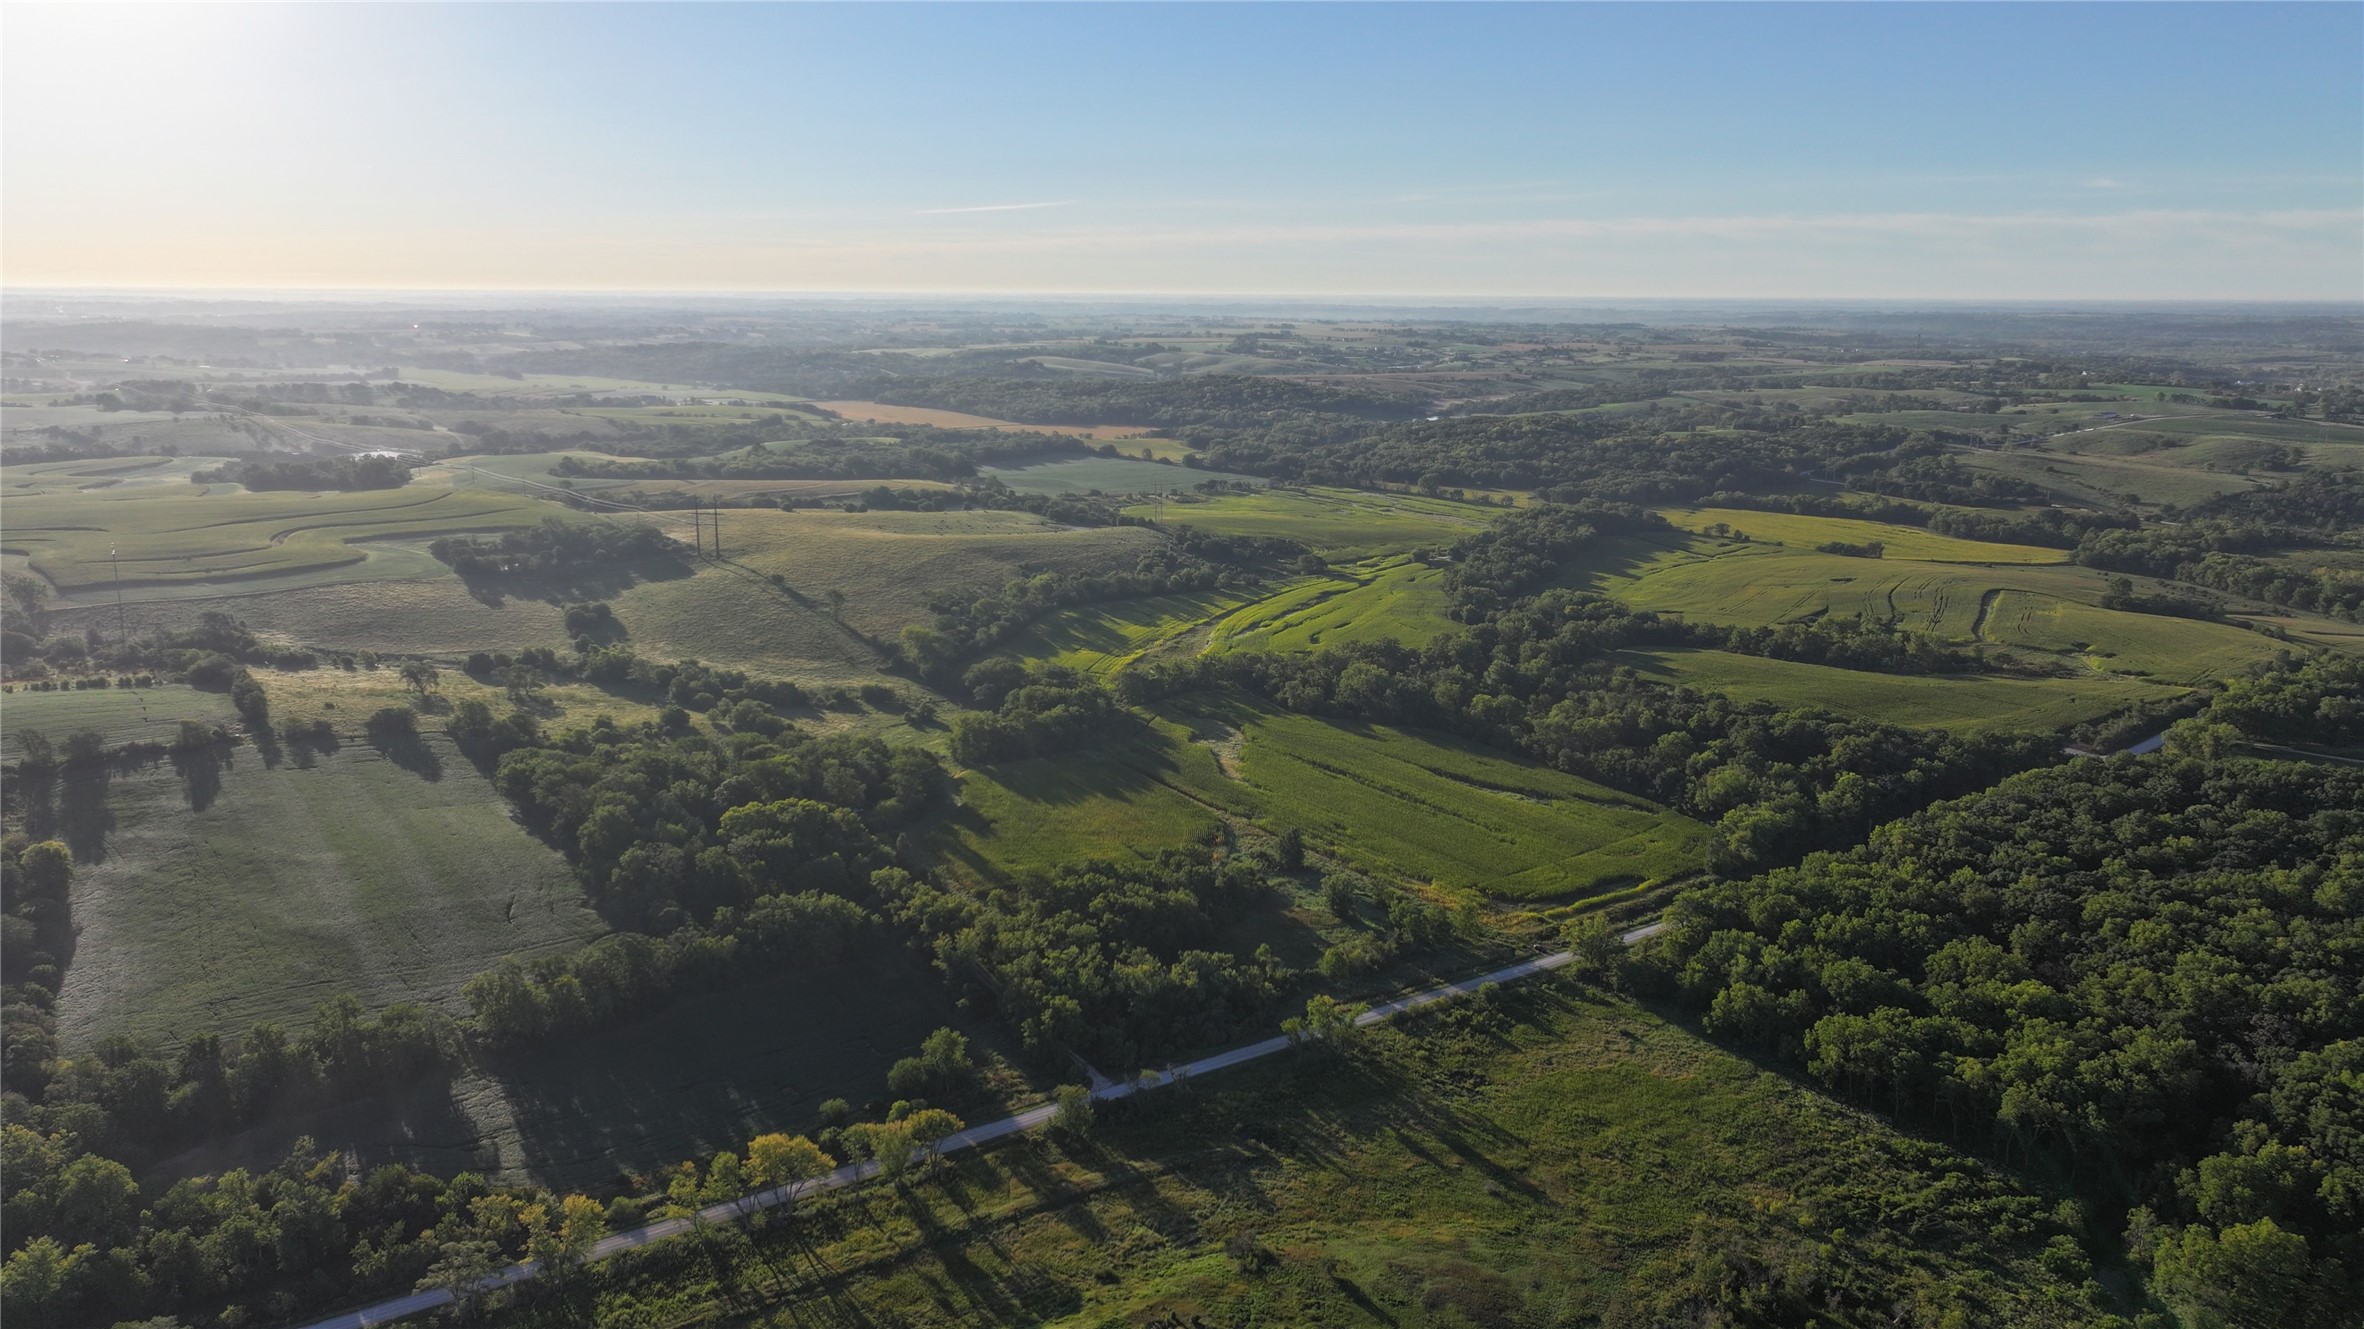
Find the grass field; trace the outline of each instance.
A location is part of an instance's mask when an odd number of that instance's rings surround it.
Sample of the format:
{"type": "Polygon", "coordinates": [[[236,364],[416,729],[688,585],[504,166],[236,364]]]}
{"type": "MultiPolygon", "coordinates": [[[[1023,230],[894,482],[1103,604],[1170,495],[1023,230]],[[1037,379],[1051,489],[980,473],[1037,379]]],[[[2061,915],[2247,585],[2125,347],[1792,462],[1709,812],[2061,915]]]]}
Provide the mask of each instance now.
{"type": "Polygon", "coordinates": [[[186,719],[219,725],[231,724],[236,717],[226,693],[201,691],[182,684],[168,684],[143,688],[37,692],[20,689],[0,697],[0,759],[13,760],[20,755],[16,737],[26,729],[41,732],[53,745],[73,731],[88,728],[98,731],[110,747],[137,742],[170,743],[176,736],[179,721],[186,719]]]}
{"type": "Polygon", "coordinates": [[[1706,828],[1630,796],[1449,737],[1293,715],[1210,694],[1163,703],[1148,727],[1086,754],[1006,764],[963,776],[963,811],[948,828],[944,853],[974,872],[1006,877],[1108,852],[1112,845],[1145,854],[1203,837],[1229,816],[1279,830],[1294,826],[1325,852],[1379,874],[1433,882],[1449,890],[1525,900],[1568,899],[1687,874],[1701,866],[1706,828]]]}
{"type": "Polygon", "coordinates": [[[866,401],[838,400],[813,403],[848,420],[894,424],[925,425],[948,429],[986,429],[1067,435],[1107,440],[1136,438],[1154,433],[1152,429],[1129,426],[1103,425],[1086,426],[1025,424],[951,410],[886,404],[866,401]]]}
{"type": "MultiPolygon", "coordinates": [[[[1209,591],[1077,606],[1042,617],[1001,644],[994,653],[1027,660],[1050,662],[1092,673],[1108,673],[1166,643],[1178,641],[1243,603],[1250,608],[1272,602],[1255,592],[1209,591]]],[[[1292,582],[1276,595],[1290,595],[1292,582]]]]}
{"type": "Polygon", "coordinates": [[[505,956],[565,947],[602,932],[561,857],[518,827],[489,783],[441,737],[431,735],[389,752],[350,738],[328,752],[290,753],[273,769],[251,748],[233,749],[225,764],[206,758],[162,763],[58,792],[58,815],[83,864],[72,888],[77,944],[58,1003],[62,1038],[77,1049],[115,1031],[161,1037],[240,1030],[259,1018],[301,1023],[321,999],[351,991],[373,1007],[404,999],[450,1006],[461,982],[505,956]]]}
{"type": "Polygon", "coordinates": [[[1879,674],[1709,650],[1663,650],[1622,653],[1617,661],[1658,680],[1723,693],[1744,700],[1765,700],[1786,708],[1819,707],[1906,727],[1940,729],[1966,736],[1992,731],[2062,729],[2134,702],[2172,698],[2180,689],[2127,678],[2028,679],[1990,676],[1926,676],[1879,674]]]}
{"type": "Polygon", "coordinates": [[[2053,1200],[1945,1146],[1914,1138],[1706,1044],[1635,1006],[1551,990],[1508,996],[1498,1012],[1459,1008],[1378,1032],[1351,1062],[1298,1053],[1210,1078],[1109,1120],[1089,1141],[1029,1140],[958,1156],[932,1185],[868,1188],[828,1201],[716,1261],[657,1253],[592,1273],[574,1322],[727,1323],[802,1329],[1246,1325],[1465,1329],[1469,1326],[1701,1324],[1689,1292],[1769,1305],[1777,1283],[1819,1309],[1824,1287],[1853,1287],[1880,1309],[1809,1314],[1796,1323],[1867,1323],[1894,1303],[1932,1324],[2055,1326],[2088,1322],[2082,1268],[2058,1274],[2040,1264],[2053,1200]]]}
{"type": "Polygon", "coordinates": [[[646,1190],[646,1178],[685,1158],[705,1158],[765,1131],[816,1132],[822,1102],[842,1097],[873,1118],[884,1114],[887,1068],[939,1027],[953,1026],[968,1034],[973,1053],[995,1059],[991,1102],[962,1108],[980,1119],[1030,1100],[1034,1088],[1014,1067],[1007,1039],[992,1022],[956,1008],[924,964],[890,943],[840,966],[787,975],[677,1002],[646,1019],[498,1061],[481,1073],[380,1100],[278,1121],[168,1161],[161,1170],[172,1176],[272,1165],[304,1134],[366,1166],[398,1161],[448,1174],[468,1169],[505,1182],[533,1181],[558,1188],[646,1190]],[[622,1185],[621,1174],[638,1174],[640,1182],[622,1185]]]}
{"type": "Polygon", "coordinates": [[[2224,494],[2257,487],[2262,483],[2247,476],[2162,463],[2153,459],[2072,454],[2045,450],[2016,450],[2007,452],[1974,451],[1959,455],[1963,464],[2035,484],[2056,500],[2074,504],[2115,506],[2129,497],[2140,504],[2190,506],[2224,494]]]}
{"type": "Polygon", "coordinates": [[[1934,562],[2043,564],[2068,563],[2070,551],[2017,544],[1976,541],[1937,534],[1918,527],[1866,520],[1735,509],[1682,507],[1658,510],[1676,527],[1696,532],[1718,523],[1745,533],[1752,539],[1812,549],[1823,543],[1883,544],[1886,558],[1934,562]]]}
{"type": "Polygon", "coordinates": [[[1826,614],[1892,619],[1908,629],[2000,650],[2064,655],[2101,670],[2183,684],[2226,675],[2287,648],[2271,639],[2234,626],[2098,608],[2106,578],[2084,567],[2028,565],[1974,566],[1820,554],[1809,549],[1688,537],[1675,541],[1635,537],[1604,542],[1569,571],[1568,583],[1609,594],[1639,608],[1678,614],[1702,622],[1754,626],[1800,621],[1826,614]]]}
{"type": "Polygon", "coordinates": [[[1213,624],[1210,650],[1310,651],[1323,647],[1393,638],[1417,646],[1457,627],[1447,616],[1442,570],[1402,556],[1334,567],[1324,576],[1287,589],[1228,614],[1213,624]]]}
{"type": "Polygon", "coordinates": [[[1249,475],[1143,461],[1128,457],[1066,457],[1015,465],[978,467],[979,476],[1000,480],[1011,489],[1024,493],[1061,494],[1107,493],[1118,494],[1186,491],[1212,480],[1261,486],[1265,482],[1249,475]]]}
{"type": "MultiPolygon", "coordinates": [[[[1413,496],[1327,488],[1311,488],[1246,495],[1229,495],[1200,502],[1163,504],[1162,521],[1218,534],[1279,537],[1300,541],[1327,558],[1358,558],[1400,551],[1426,543],[1448,543],[1484,529],[1500,513],[1487,506],[1413,496]]],[[[1158,505],[1139,505],[1125,510],[1132,515],[1161,520],[1158,505]]]]}

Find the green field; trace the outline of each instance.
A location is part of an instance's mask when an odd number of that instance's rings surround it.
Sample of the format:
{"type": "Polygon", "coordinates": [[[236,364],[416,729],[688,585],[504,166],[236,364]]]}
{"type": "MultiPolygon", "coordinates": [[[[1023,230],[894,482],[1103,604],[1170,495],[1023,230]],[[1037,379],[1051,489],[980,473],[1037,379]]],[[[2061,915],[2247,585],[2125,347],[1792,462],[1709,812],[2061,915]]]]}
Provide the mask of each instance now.
{"type": "Polygon", "coordinates": [[[1873,1324],[1901,1305],[1922,1324],[2049,1327],[2088,1323],[2082,1265],[2057,1273],[2041,1264],[2054,1202],[1948,1146],[1921,1140],[1699,1041],[1636,1005],[1553,990],[1506,995],[1499,1010],[1459,1008],[1378,1032],[1350,1062],[1298,1053],[1212,1077],[1106,1121],[1089,1141],[1034,1139],[956,1156],[936,1183],[847,1192],[706,1261],[658,1256],[599,1267],[582,1316],[596,1322],[854,1326],[1348,1326],[1459,1329],[1471,1326],[1759,1323],[1700,1319],[1703,1304],[1772,1304],[1782,1287],[1811,1308],[1787,1324],[1873,1324]]]}
{"type": "Polygon", "coordinates": [[[1251,609],[1293,594],[1298,584],[1285,582],[1283,591],[1257,599],[1258,591],[1210,591],[1158,596],[1071,607],[1043,616],[1003,642],[994,654],[1052,663],[1096,674],[1110,673],[1151,650],[1189,636],[1211,619],[1222,618],[1239,605],[1251,609]]]}
{"type": "Polygon", "coordinates": [[[2190,506],[2224,494],[2258,487],[2261,482],[2242,475],[2163,463],[2153,453],[2137,458],[2071,454],[2045,450],[2015,450],[2007,452],[1966,452],[1958,458],[1965,465],[2018,479],[2041,487],[2052,499],[2073,504],[2115,506],[2129,499],[2139,504],[2190,506]]]}
{"type": "Polygon", "coordinates": [[[2045,731],[2065,728],[2136,702],[2166,700],[2182,690],[2137,680],[2112,678],[2029,679],[1992,676],[1921,676],[1871,673],[1711,650],[1664,650],[1622,653],[1617,660],[1659,680],[1722,693],[1744,700],[1765,700],[1785,708],[1819,707],[1906,727],[1941,729],[1964,736],[1993,731],[2045,731]]]}
{"type": "Polygon", "coordinates": [[[202,691],[180,683],[132,689],[101,689],[40,692],[19,689],[0,697],[0,758],[12,760],[18,756],[17,735],[28,729],[42,733],[54,745],[76,729],[96,729],[110,748],[137,742],[170,743],[176,738],[179,720],[189,719],[216,725],[232,724],[236,717],[226,693],[202,691]]]}
{"type": "Polygon", "coordinates": [[[157,764],[104,780],[60,776],[54,829],[78,851],[72,906],[78,936],[58,1004],[62,1038],[77,1049],[117,1031],[163,1038],[242,1030],[260,1018],[300,1024],[320,1000],[349,991],[373,1007],[407,999],[451,1007],[463,981],[502,958],[571,946],[605,929],[579,902],[579,889],[564,861],[513,821],[497,791],[439,735],[389,753],[350,738],[330,752],[290,753],[273,769],[251,748],[157,764]]]}
{"type": "Polygon", "coordinates": [[[1510,899],[1565,900],[1689,874],[1703,862],[1706,828],[1646,802],[1455,738],[1288,714],[1218,696],[1202,695],[1162,704],[1146,728],[1087,754],[1005,764],[963,776],[963,812],[948,829],[945,852],[970,870],[1005,877],[1107,852],[1112,845],[1147,853],[1204,836],[1226,818],[1303,831],[1312,845],[1367,870],[1510,899]]]}
{"type": "Polygon", "coordinates": [[[1921,528],[1877,521],[1737,509],[1684,507],[1658,510],[1678,528],[1697,532],[1720,523],[1752,538],[1811,549],[1823,543],[1883,544],[1885,558],[1933,562],[2039,564],[2068,563],[2068,550],[1969,540],[1934,533],[1921,528]]]}
{"type": "Polygon", "coordinates": [[[1405,556],[1333,567],[1327,575],[1243,607],[1214,623],[1210,650],[1301,651],[1391,638],[1418,646],[1457,627],[1447,616],[1442,568],[1425,565],[1405,556]]]}
{"type": "Polygon", "coordinates": [[[1449,543],[1484,529],[1500,513],[1486,506],[1413,496],[1327,488],[1312,488],[1247,495],[1232,495],[1186,503],[1146,504],[1125,509],[1128,514],[1220,534],[1285,538],[1302,542],[1324,557],[1352,559],[1399,551],[1423,544],[1449,543]]]}
{"type": "MultiPolygon", "coordinates": [[[[1262,486],[1263,480],[1247,475],[1138,460],[1131,457],[1094,457],[1061,457],[1021,465],[979,466],[979,476],[1000,480],[1011,489],[1023,493],[1068,495],[1094,493],[1119,494],[1186,491],[1211,480],[1262,486]]],[[[1135,446],[1129,442],[1119,442],[1120,451],[1135,446]]]]}
{"type": "Polygon", "coordinates": [[[1569,571],[1570,584],[1604,592],[1637,607],[1711,623],[1758,627],[1806,620],[1826,614],[1892,619],[1905,628],[2000,651],[2060,655],[2105,672],[2183,683],[2223,676],[2288,648],[2269,638],[2234,626],[2099,608],[2105,575],[2084,567],[2024,565],[1975,566],[1828,555],[1806,549],[1692,537],[1670,542],[1652,537],[1605,541],[1569,571]]]}

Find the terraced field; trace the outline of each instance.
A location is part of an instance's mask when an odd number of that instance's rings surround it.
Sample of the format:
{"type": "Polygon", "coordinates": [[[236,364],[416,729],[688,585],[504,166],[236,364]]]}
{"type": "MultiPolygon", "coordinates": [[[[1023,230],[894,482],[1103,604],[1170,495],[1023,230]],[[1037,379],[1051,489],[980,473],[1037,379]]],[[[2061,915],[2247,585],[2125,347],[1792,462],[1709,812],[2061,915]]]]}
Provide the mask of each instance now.
{"type": "Polygon", "coordinates": [[[2029,679],[1992,676],[1927,676],[1879,674],[1709,650],[1622,652],[1617,661],[1659,681],[1723,693],[1744,700],[1764,700],[1785,708],[1819,707],[1905,727],[1939,729],[1966,736],[1993,731],[2045,731],[2065,728],[2136,702],[2168,699],[2183,689],[2126,678],[2029,679]]]}
{"type": "Polygon", "coordinates": [[[1309,651],[1324,647],[1393,638],[1410,644],[1422,644],[1457,627],[1447,616],[1442,570],[1401,555],[1334,567],[1327,576],[1296,585],[1233,612],[1214,623],[1209,650],[1309,651]]]}
{"type": "Polygon", "coordinates": [[[1125,494],[1187,491],[1210,481],[1260,486],[1267,482],[1245,474],[1155,463],[1128,457],[1078,457],[1066,456],[1022,464],[979,466],[979,475],[998,480],[1020,493],[1063,494],[1125,494]]]}
{"type": "Polygon", "coordinates": [[[1562,900],[1588,897],[1689,874],[1703,865],[1707,828],[1640,799],[1450,737],[1283,713],[1222,695],[1201,694],[1159,705],[1149,725],[1092,753],[1008,764],[963,775],[963,812],[938,839],[944,854],[973,872],[1006,877],[1123,847],[1145,854],[1210,834],[1224,819],[1303,831],[1315,847],[1372,872],[1505,899],[1562,900]]]}
{"type": "Polygon", "coordinates": [[[1788,547],[1688,537],[1680,541],[1629,539],[1606,542],[1570,571],[1569,583],[1604,592],[1637,607],[1713,623],[1764,627],[1832,614],[1894,620],[1907,629],[1996,649],[2070,656],[2101,671],[2185,684],[2221,676],[2287,648],[2272,639],[2231,625],[2101,609],[2104,575],[2076,566],[2002,565],[1984,566],[1839,556],[1788,547]]]}

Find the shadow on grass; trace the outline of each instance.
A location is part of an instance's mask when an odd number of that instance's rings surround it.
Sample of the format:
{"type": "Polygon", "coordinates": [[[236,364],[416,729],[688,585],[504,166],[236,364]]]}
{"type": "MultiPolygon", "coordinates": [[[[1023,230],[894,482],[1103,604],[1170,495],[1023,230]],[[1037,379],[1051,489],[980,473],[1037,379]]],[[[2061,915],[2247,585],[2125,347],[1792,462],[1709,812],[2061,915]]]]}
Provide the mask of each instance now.
{"type": "Polygon", "coordinates": [[[386,733],[373,735],[369,739],[371,746],[395,766],[430,782],[440,781],[444,772],[441,756],[417,734],[386,733]]]}
{"type": "Polygon", "coordinates": [[[193,812],[203,812],[209,809],[218,798],[222,785],[221,774],[230,766],[230,754],[223,745],[209,744],[199,747],[173,749],[170,755],[171,764],[182,782],[188,805],[193,812]]]}
{"type": "Polygon", "coordinates": [[[643,583],[675,581],[695,576],[696,569],[688,558],[664,557],[623,562],[591,565],[555,572],[518,574],[486,573],[461,576],[469,595],[489,607],[501,608],[511,599],[541,601],[558,604],[599,600],[612,597],[643,583]]]}

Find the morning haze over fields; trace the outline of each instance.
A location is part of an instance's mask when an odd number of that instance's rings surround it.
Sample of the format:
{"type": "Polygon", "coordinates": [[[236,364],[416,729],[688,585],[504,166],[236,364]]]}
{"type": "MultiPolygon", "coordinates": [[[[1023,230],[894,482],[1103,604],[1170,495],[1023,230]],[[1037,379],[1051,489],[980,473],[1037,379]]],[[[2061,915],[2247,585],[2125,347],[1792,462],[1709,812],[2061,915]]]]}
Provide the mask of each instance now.
{"type": "Polygon", "coordinates": [[[2070,1326],[2111,1329],[2344,1329],[2364,1297],[2364,10],[2352,5],[755,4],[12,5],[0,14],[0,1306],[10,1328],[346,1329],[391,1322],[557,1326],[2070,1326]]]}

